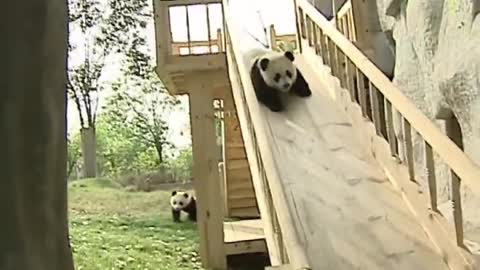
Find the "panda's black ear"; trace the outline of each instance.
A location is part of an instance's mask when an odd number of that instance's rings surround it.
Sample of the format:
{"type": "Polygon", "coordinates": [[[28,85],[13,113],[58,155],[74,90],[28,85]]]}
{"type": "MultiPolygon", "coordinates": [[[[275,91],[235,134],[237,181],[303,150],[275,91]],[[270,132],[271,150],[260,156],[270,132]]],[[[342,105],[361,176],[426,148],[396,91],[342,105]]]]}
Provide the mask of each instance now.
{"type": "Polygon", "coordinates": [[[286,58],[287,58],[291,61],[293,62],[295,58],[294,57],[293,53],[290,51],[286,51],[284,54],[286,58]]]}
{"type": "Polygon", "coordinates": [[[176,189],[175,191],[172,192],[171,196],[175,196],[177,193],[176,189]]]}
{"type": "Polygon", "coordinates": [[[267,71],[266,70],[270,61],[269,59],[265,58],[264,58],[260,60],[260,66],[263,71],[267,71]]]}
{"type": "Polygon", "coordinates": [[[189,194],[185,192],[183,195],[186,199],[187,198],[189,197],[189,194]]]}

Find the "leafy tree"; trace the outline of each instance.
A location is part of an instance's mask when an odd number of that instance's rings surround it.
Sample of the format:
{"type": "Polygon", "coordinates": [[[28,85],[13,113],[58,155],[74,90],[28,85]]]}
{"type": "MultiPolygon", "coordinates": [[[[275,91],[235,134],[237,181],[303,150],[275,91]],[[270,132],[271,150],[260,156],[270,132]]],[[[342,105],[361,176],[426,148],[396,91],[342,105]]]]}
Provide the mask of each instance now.
{"type": "Polygon", "coordinates": [[[180,180],[184,182],[188,182],[192,179],[193,171],[193,163],[192,148],[188,147],[180,150],[178,155],[174,159],[170,159],[168,167],[172,172],[174,180],[176,181],[180,180]]]}
{"type": "Polygon", "coordinates": [[[97,126],[97,134],[98,146],[97,151],[99,172],[103,175],[119,175],[131,173],[139,173],[152,170],[158,167],[155,149],[144,144],[140,138],[131,135],[126,126],[115,122],[120,120],[107,112],[106,112],[99,115],[97,126]]]}
{"type": "Polygon", "coordinates": [[[166,151],[172,149],[173,145],[168,139],[169,128],[166,121],[166,117],[170,114],[175,106],[179,104],[178,100],[167,93],[162,83],[157,77],[152,69],[145,77],[133,76],[126,76],[121,80],[112,85],[114,93],[107,102],[105,109],[115,120],[113,123],[120,125],[128,132],[130,137],[135,137],[141,140],[145,146],[153,146],[157,153],[158,164],[162,164],[165,160],[166,151]]]}
{"type": "Polygon", "coordinates": [[[69,60],[70,64],[68,74],[68,92],[78,111],[79,118],[82,131],[89,132],[90,136],[82,136],[82,140],[87,138],[92,141],[83,144],[82,150],[93,154],[84,154],[84,164],[90,176],[95,176],[94,168],[89,168],[97,162],[87,159],[91,158],[95,159],[95,126],[99,102],[100,94],[106,87],[101,79],[110,57],[117,56],[128,49],[132,42],[139,39],[139,33],[144,30],[151,15],[147,10],[148,2],[144,0],[109,0],[105,2],[94,0],[69,0],[70,28],[80,30],[81,40],[70,40],[69,49],[70,60],[73,60],[71,55],[77,55],[79,62],[69,60]]]}

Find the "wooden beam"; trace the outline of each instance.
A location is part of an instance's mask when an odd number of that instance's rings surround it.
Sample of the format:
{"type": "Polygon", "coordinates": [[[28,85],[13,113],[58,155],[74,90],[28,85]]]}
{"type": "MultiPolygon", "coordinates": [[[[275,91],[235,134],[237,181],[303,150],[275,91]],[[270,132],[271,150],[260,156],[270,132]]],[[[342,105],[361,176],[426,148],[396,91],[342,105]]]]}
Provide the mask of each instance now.
{"type": "Polygon", "coordinates": [[[225,243],[225,248],[227,256],[228,255],[235,255],[253,253],[263,253],[267,252],[267,249],[266,244],[264,239],[259,239],[261,240],[254,240],[237,242],[225,243]]]}
{"type": "Polygon", "coordinates": [[[198,225],[200,236],[200,254],[204,268],[223,269],[227,268],[224,245],[223,224],[223,207],[221,203],[218,203],[221,198],[222,191],[218,169],[218,159],[216,142],[214,116],[213,99],[210,94],[207,85],[199,84],[198,89],[190,94],[190,105],[192,133],[194,186],[198,202],[198,225]]]}

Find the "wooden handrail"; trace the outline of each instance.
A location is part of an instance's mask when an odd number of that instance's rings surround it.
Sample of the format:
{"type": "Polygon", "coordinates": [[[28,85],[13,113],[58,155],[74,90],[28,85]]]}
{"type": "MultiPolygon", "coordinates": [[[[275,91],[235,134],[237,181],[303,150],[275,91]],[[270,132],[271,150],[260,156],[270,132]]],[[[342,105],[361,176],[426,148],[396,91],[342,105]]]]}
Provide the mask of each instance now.
{"type": "MultiPolygon", "coordinates": [[[[249,134],[256,140],[256,144],[259,149],[261,159],[265,172],[268,177],[268,184],[278,220],[279,225],[282,233],[283,243],[288,254],[288,258],[293,269],[310,269],[309,263],[293,222],[293,218],[286,200],[287,196],[280,179],[271,147],[267,136],[268,130],[264,123],[261,110],[256,98],[250,76],[243,58],[243,54],[240,49],[241,39],[238,35],[237,27],[228,19],[232,17],[227,0],[223,0],[226,27],[227,29],[226,34],[229,38],[228,47],[230,47],[235,60],[238,73],[243,87],[242,91],[245,97],[247,113],[249,114],[251,123],[255,128],[255,134],[249,134]]],[[[236,99],[235,102],[243,102],[236,99]]]]}
{"type": "Polygon", "coordinates": [[[371,82],[399,112],[445,162],[475,193],[480,194],[480,168],[459,148],[446,136],[439,130],[437,126],[418,109],[359,49],[358,49],[320,14],[315,9],[312,5],[305,0],[296,0],[297,4],[310,18],[315,23],[320,27],[324,35],[328,36],[333,43],[340,49],[371,82]]]}

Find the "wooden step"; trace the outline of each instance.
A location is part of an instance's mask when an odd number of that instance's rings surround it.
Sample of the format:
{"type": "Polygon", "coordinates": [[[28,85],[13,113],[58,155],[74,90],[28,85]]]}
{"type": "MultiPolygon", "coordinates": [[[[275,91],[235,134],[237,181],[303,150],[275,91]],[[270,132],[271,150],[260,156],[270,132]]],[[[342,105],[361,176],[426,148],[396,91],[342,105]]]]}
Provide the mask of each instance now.
{"type": "Polygon", "coordinates": [[[227,141],[225,145],[226,148],[244,148],[244,146],[243,142],[230,142],[227,138],[227,141]]]}
{"type": "Polygon", "coordinates": [[[246,159],[246,152],[244,148],[241,148],[235,147],[233,148],[228,148],[225,150],[226,154],[226,159],[227,161],[232,160],[246,159]]]}
{"type": "Polygon", "coordinates": [[[254,190],[253,184],[250,178],[230,178],[228,182],[227,183],[228,192],[235,192],[245,190],[254,190]]]}
{"type": "Polygon", "coordinates": [[[261,219],[249,219],[251,220],[230,221],[228,221],[224,222],[224,228],[232,231],[260,235],[260,236],[264,235],[263,223],[261,219]]]}
{"type": "Polygon", "coordinates": [[[240,189],[242,190],[234,191],[229,191],[228,194],[228,199],[239,199],[246,198],[250,199],[251,198],[255,198],[255,193],[253,189],[240,189]]]}
{"type": "Polygon", "coordinates": [[[228,204],[230,209],[237,208],[257,207],[256,199],[254,198],[241,198],[239,199],[230,199],[228,200],[228,204]]]}
{"type": "Polygon", "coordinates": [[[242,159],[238,160],[229,160],[226,165],[227,166],[227,170],[236,170],[249,168],[249,165],[247,160],[245,159],[242,159]]]}
{"type": "Polygon", "coordinates": [[[257,207],[248,207],[244,208],[233,208],[228,211],[230,211],[229,215],[232,217],[252,218],[260,217],[260,215],[257,207]]]}

